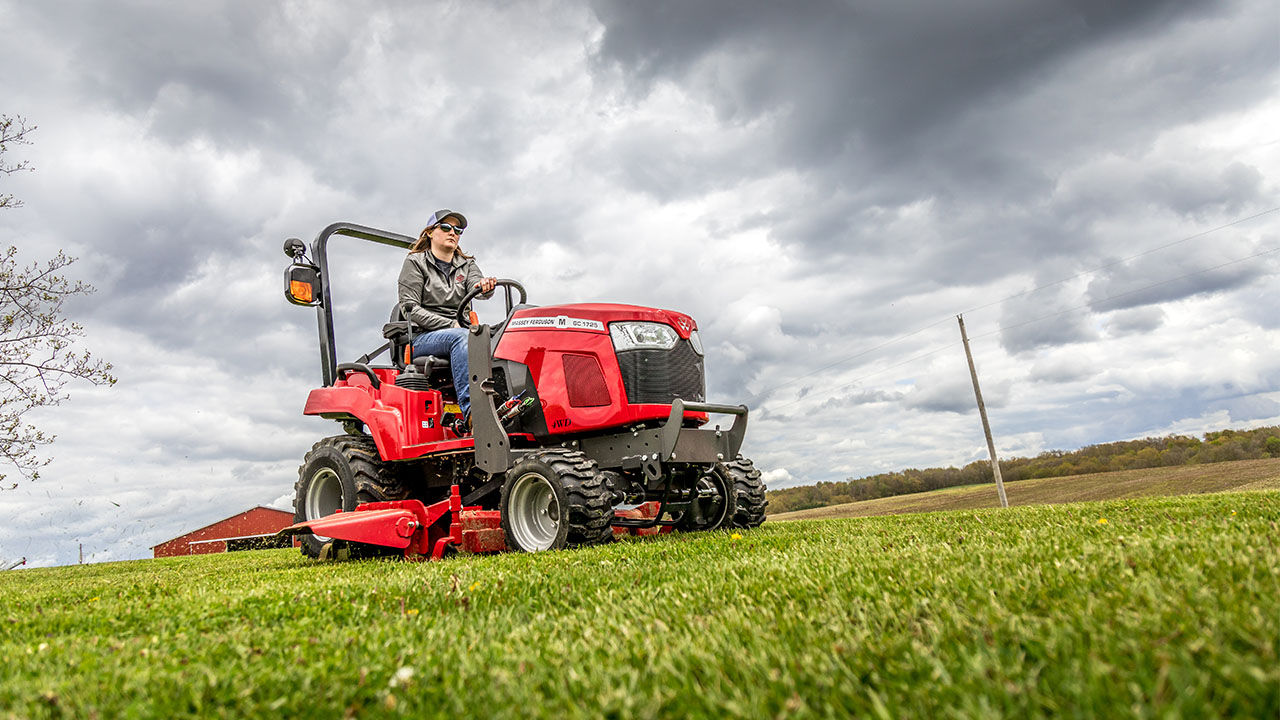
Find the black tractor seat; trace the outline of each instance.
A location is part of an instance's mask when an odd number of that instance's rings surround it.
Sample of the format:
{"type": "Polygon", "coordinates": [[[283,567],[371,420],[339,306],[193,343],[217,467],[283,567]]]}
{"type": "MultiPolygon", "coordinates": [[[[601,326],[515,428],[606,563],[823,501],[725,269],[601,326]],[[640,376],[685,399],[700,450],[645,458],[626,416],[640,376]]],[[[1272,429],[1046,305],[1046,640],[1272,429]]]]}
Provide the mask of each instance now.
{"type": "Polygon", "coordinates": [[[442,372],[446,374],[450,372],[451,365],[449,359],[430,355],[428,355],[412,358],[412,364],[422,373],[429,376],[442,372]]]}
{"type": "Polygon", "coordinates": [[[388,341],[391,360],[397,370],[401,370],[401,377],[395,384],[416,389],[436,388],[446,392],[451,396],[453,387],[452,380],[451,364],[448,358],[429,355],[412,358],[412,368],[406,368],[405,352],[412,335],[421,334],[421,330],[411,326],[411,322],[405,318],[398,303],[392,310],[389,322],[383,326],[383,335],[388,341]],[[415,380],[411,377],[416,375],[420,378],[415,380]]]}

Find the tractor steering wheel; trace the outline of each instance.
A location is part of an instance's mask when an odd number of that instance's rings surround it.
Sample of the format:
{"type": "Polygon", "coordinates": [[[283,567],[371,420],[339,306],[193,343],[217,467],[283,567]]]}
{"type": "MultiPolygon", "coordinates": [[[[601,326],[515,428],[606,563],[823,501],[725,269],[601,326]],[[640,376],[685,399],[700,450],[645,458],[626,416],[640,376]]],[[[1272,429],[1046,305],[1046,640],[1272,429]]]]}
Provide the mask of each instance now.
{"type": "MultiPolygon", "coordinates": [[[[525,303],[527,298],[526,291],[520,283],[511,279],[497,279],[495,283],[495,290],[500,286],[505,286],[510,289],[506,290],[507,316],[509,317],[516,305],[525,303]],[[513,288],[519,292],[519,303],[513,303],[510,288],[513,288]]],[[[456,318],[460,327],[471,327],[471,322],[466,310],[472,300],[481,294],[479,284],[470,290],[461,301],[456,314],[456,318]]]]}

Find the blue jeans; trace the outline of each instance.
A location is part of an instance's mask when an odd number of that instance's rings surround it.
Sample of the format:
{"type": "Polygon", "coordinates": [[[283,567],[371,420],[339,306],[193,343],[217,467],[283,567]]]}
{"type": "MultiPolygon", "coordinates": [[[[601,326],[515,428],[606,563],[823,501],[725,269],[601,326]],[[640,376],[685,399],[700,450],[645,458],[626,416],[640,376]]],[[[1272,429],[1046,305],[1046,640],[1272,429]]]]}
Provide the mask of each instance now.
{"type": "Polygon", "coordinates": [[[450,363],[454,386],[459,406],[465,415],[469,415],[470,404],[469,395],[468,344],[468,330],[463,328],[447,328],[416,335],[412,341],[414,358],[426,355],[448,358],[450,363]]]}

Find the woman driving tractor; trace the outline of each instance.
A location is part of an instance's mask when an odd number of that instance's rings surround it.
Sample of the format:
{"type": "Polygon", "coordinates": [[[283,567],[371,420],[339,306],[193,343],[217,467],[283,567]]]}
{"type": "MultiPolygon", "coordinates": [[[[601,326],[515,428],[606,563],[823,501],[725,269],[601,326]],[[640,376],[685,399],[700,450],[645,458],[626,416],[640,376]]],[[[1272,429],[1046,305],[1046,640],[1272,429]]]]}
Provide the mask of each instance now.
{"type": "Polygon", "coordinates": [[[484,276],[472,256],[465,253],[459,247],[460,237],[467,225],[465,216],[452,210],[442,209],[432,214],[418,239],[410,248],[398,278],[398,300],[403,316],[412,322],[420,332],[412,338],[413,358],[429,355],[449,358],[458,404],[464,416],[469,419],[470,415],[467,351],[467,330],[459,326],[456,318],[461,302],[470,290],[479,287],[482,292],[481,298],[491,297],[496,278],[484,276]]]}

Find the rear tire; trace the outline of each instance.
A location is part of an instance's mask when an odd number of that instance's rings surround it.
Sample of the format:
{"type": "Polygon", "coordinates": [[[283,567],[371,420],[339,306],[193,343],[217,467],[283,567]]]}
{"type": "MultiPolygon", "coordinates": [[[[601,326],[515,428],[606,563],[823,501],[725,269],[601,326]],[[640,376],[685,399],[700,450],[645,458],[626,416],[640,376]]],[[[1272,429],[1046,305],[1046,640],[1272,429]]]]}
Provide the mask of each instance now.
{"type": "Polygon", "coordinates": [[[731,525],[735,527],[747,529],[757,527],[765,521],[767,508],[766,489],[759,470],[755,468],[751,460],[739,455],[736,459],[722,465],[732,480],[736,495],[736,509],[731,525]]]}
{"type": "Polygon", "coordinates": [[[508,549],[529,552],[556,550],[575,545],[591,545],[605,542],[612,538],[612,492],[595,462],[580,452],[553,448],[527,456],[507,472],[500,499],[501,522],[508,549]]]}
{"type": "MultiPolygon", "coordinates": [[[[380,458],[374,441],[368,436],[343,435],[324,439],[316,443],[304,458],[295,487],[295,523],[315,520],[332,514],[338,510],[349,512],[362,502],[403,498],[408,494],[396,474],[380,458]]],[[[325,553],[325,544],[343,544],[312,534],[298,535],[303,555],[314,558],[333,554],[334,545],[325,553]]]]}

